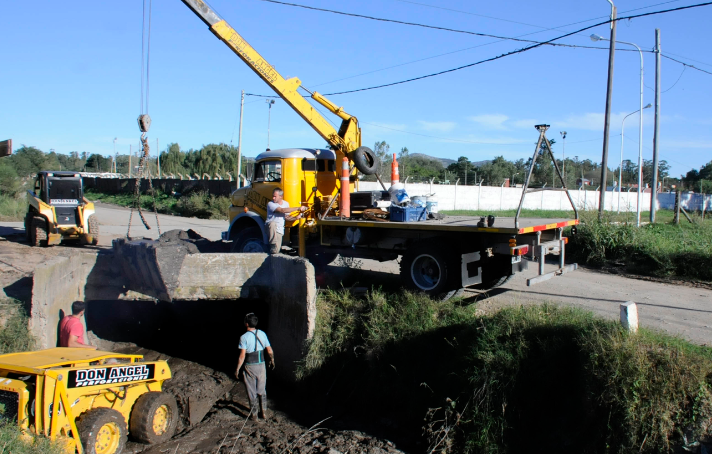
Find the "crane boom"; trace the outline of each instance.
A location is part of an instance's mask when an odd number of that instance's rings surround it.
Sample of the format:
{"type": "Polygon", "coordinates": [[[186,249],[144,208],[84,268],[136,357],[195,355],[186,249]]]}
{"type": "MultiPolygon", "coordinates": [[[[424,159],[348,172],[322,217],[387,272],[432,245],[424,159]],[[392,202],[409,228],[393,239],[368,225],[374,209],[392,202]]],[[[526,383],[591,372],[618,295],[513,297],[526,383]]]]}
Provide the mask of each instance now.
{"type": "Polygon", "coordinates": [[[317,92],[309,92],[311,98],[342,119],[342,122],[338,132],[297,90],[301,85],[301,81],[297,78],[284,79],[250,44],[202,0],[181,0],[186,5],[208,25],[211,31],[232,50],[324,139],[329,143],[334,151],[348,157],[351,152],[361,147],[361,132],[356,117],[352,116],[317,92]]]}

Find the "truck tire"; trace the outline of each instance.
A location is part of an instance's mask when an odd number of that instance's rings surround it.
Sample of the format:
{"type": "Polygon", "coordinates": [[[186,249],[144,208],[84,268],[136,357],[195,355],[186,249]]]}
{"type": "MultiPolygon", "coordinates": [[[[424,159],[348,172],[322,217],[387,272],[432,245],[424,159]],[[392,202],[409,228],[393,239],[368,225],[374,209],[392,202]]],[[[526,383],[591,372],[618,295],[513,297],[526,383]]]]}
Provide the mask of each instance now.
{"type": "Polygon", "coordinates": [[[507,282],[514,276],[512,274],[507,276],[502,276],[496,279],[494,279],[481,283],[478,287],[485,290],[490,290],[505,284],[507,282]]]}
{"type": "Polygon", "coordinates": [[[169,440],[174,435],[179,416],[178,408],[174,397],[164,392],[148,392],[138,398],[132,410],[129,423],[131,436],[137,441],[148,444],[152,444],[161,443],[169,440]]]}
{"type": "Polygon", "coordinates": [[[124,450],[127,440],[127,433],[126,422],[123,416],[118,411],[108,408],[95,408],[87,411],[81,415],[77,423],[77,427],[82,445],[86,454],[119,454],[124,450]]]}
{"type": "Polygon", "coordinates": [[[256,226],[252,226],[242,230],[236,235],[231,248],[231,252],[236,253],[263,253],[268,249],[263,240],[262,230],[256,226]]]}
{"type": "Polygon", "coordinates": [[[32,238],[31,245],[37,247],[48,247],[48,232],[47,223],[44,218],[37,216],[32,218],[31,230],[31,234],[32,238]]]}
{"type": "Polygon", "coordinates": [[[97,217],[94,215],[90,215],[88,219],[88,233],[93,237],[91,244],[93,245],[97,245],[99,241],[99,223],[97,217]]]}
{"type": "Polygon", "coordinates": [[[455,296],[460,286],[453,284],[457,275],[456,268],[449,256],[443,251],[448,249],[437,243],[423,243],[414,247],[405,253],[400,264],[401,277],[406,288],[417,291],[421,291],[433,297],[443,300],[455,296]]]}
{"type": "Polygon", "coordinates": [[[319,252],[317,253],[307,253],[307,259],[316,267],[325,267],[332,263],[338,257],[338,253],[328,252],[319,252]]]}
{"type": "Polygon", "coordinates": [[[377,172],[379,165],[379,160],[375,153],[369,147],[362,146],[350,153],[350,158],[354,163],[355,167],[362,173],[366,175],[371,175],[377,172]]]}

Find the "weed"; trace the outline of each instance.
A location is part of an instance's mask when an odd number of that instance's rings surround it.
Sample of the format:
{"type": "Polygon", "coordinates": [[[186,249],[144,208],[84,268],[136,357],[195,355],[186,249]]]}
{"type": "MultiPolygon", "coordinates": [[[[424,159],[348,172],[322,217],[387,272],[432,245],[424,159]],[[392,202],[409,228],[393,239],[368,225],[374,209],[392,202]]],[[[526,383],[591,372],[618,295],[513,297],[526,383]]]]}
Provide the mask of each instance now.
{"type": "Polygon", "coordinates": [[[62,454],[67,452],[64,446],[58,441],[53,442],[44,437],[31,437],[23,433],[15,423],[4,422],[0,418],[0,453],[15,454],[62,454]]]}
{"type": "Polygon", "coordinates": [[[299,370],[302,385],[311,390],[310,396],[324,395],[338,406],[348,405],[368,420],[383,418],[394,420],[411,434],[423,425],[427,444],[433,452],[515,452],[532,450],[536,452],[667,452],[683,444],[683,433],[692,438],[707,433],[712,425],[712,350],[663,334],[642,329],[633,336],[616,324],[581,310],[546,305],[508,308],[491,315],[476,318],[474,305],[464,307],[460,301],[437,303],[422,295],[405,292],[389,295],[375,289],[361,300],[344,291],[325,291],[318,297],[316,329],[299,370]]]}
{"type": "Polygon", "coordinates": [[[0,334],[0,354],[27,351],[31,350],[35,347],[36,343],[34,338],[28,330],[28,317],[23,306],[19,301],[12,299],[1,299],[0,304],[0,334]]]}
{"type": "Polygon", "coordinates": [[[0,194],[0,221],[22,221],[27,211],[27,203],[24,196],[19,194],[17,195],[10,195],[0,194]]]}

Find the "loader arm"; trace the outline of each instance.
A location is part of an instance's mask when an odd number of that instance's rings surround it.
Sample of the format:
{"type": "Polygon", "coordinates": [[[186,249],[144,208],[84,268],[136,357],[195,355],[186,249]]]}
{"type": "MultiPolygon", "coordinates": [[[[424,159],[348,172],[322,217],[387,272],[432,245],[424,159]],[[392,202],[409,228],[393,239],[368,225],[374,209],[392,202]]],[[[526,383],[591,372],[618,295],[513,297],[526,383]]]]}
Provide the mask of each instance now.
{"type": "Polygon", "coordinates": [[[361,146],[361,133],[356,117],[352,116],[317,92],[310,92],[310,97],[343,120],[338,132],[297,90],[301,85],[301,81],[297,78],[284,79],[250,44],[202,0],[181,0],[185,4],[209,26],[210,30],[234,52],[292,108],[323,138],[328,142],[337,154],[337,163],[344,156],[349,157],[349,152],[355,150],[361,146]]]}

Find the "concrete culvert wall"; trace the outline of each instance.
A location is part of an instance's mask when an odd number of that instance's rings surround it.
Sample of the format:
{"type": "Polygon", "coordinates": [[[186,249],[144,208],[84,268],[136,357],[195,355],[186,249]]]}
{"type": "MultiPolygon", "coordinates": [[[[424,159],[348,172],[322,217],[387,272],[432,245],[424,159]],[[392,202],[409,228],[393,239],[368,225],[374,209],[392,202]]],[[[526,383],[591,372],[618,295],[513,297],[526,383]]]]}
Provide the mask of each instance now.
{"type": "MultiPolygon", "coordinates": [[[[80,253],[69,257],[55,257],[37,267],[33,280],[31,328],[42,349],[57,346],[57,327],[62,316],[70,313],[72,301],[81,300],[90,302],[87,316],[90,327],[100,337],[122,340],[121,336],[140,345],[148,341],[155,350],[161,345],[162,330],[169,330],[172,341],[164,344],[174,356],[183,357],[172,344],[177,343],[180,330],[209,355],[211,350],[221,352],[232,347],[223,344],[235,338],[234,349],[240,336],[244,331],[244,314],[251,311],[256,312],[262,321],[260,327],[266,331],[274,348],[278,366],[275,373],[286,379],[293,379],[297,361],[302,359],[304,343],[313,336],[316,313],[316,285],[313,266],[305,259],[280,255],[212,253],[193,253],[192,247],[181,244],[160,245],[152,241],[115,241],[113,253],[104,252],[97,254],[80,253]],[[173,317],[175,325],[160,324],[159,315],[173,317]]],[[[228,369],[216,359],[207,360],[219,370],[228,369]]],[[[192,360],[205,363],[186,349],[192,360]]]]}

